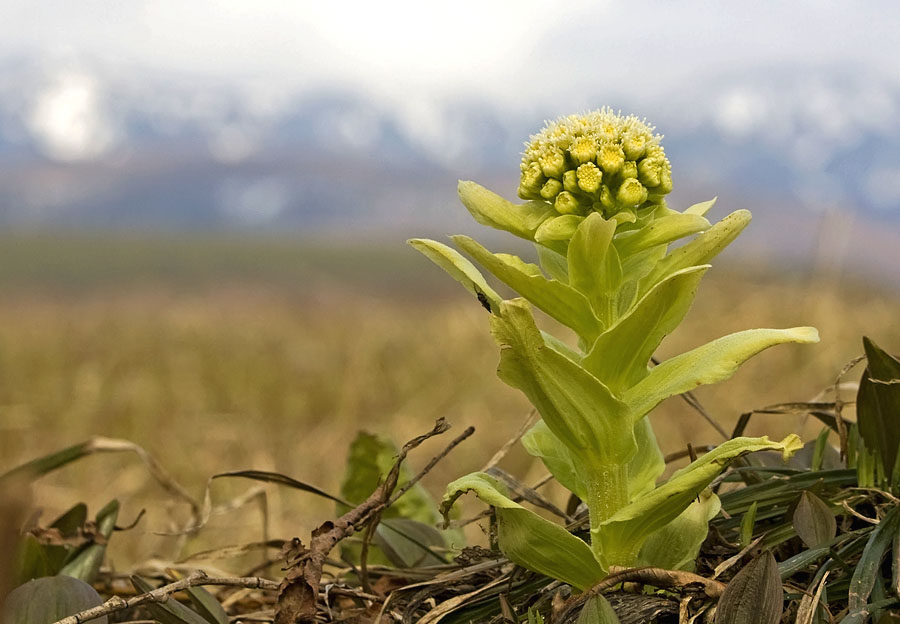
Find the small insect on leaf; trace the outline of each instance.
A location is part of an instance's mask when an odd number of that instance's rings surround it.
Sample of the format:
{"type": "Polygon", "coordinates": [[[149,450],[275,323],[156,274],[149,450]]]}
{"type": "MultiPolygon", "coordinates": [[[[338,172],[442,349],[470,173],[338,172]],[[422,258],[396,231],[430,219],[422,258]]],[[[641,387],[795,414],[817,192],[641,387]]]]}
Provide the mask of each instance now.
{"type": "Polygon", "coordinates": [[[489,301],[484,293],[478,290],[477,294],[477,298],[481,305],[489,312],[493,312],[489,301]]]}

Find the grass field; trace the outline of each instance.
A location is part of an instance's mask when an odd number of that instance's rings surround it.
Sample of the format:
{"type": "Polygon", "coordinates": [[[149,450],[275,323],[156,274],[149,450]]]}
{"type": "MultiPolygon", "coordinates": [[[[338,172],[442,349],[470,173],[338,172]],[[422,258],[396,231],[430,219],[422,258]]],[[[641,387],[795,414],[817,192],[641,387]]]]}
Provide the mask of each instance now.
{"type": "MultiPolygon", "coordinates": [[[[95,435],[129,439],[149,450],[198,499],[210,474],[247,468],[279,471],[331,491],[338,490],[347,445],[360,427],[401,441],[428,430],[436,417],[447,417],[457,432],[472,424],[478,432],[426,478],[426,485],[438,496],[447,480],[480,467],[528,416],[528,402],[494,377],[498,354],[488,334],[485,310],[430,264],[402,245],[331,246],[274,238],[53,235],[6,235],[0,244],[0,471],[95,435]]],[[[741,412],[778,402],[809,400],[831,384],[844,363],[861,352],[860,337],[866,333],[888,349],[900,350],[900,326],[896,322],[898,296],[860,285],[840,284],[821,276],[796,274],[771,282],[760,272],[740,272],[725,261],[711,271],[683,328],[665,342],[660,355],[674,354],[718,336],[750,327],[817,325],[823,338],[819,346],[780,346],[751,361],[732,381],[697,393],[707,410],[728,430],[741,412]]],[[[124,505],[119,525],[128,523],[145,507],[148,512],[134,531],[117,536],[111,560],[121,568],[153,556],[169,561],[205,547],[258,540],[263,536],[260,508],[252,504],[212,520],[207,530],[187,544],[155,533],[168,531],[187,511],[172,503],[133,456],[106,455],[89,458],[37,482],[34,498],[48,519],[80,499],[96,508],[115,495],[124,505]]],[[[272,537],[302,536],[333,512],[333,505],[309,494],[269,488],[267,509],[272,537]]],[[[664,451],[720,441],[717,433],[681,401],[671,399],[653,417],[664,451]]],[[[796,419],[760,417],[749,427],[753,434],[781,435],[800,426],[796,419]]],[[[534,481],[543,472],[518,448],[504,462],[508,471],[534,481]]],[[[254,486],[247,482],[229,481],[213,486],[214,499],[224,501],[254,486]]],[[[438,437],[411,459],[421,465],[448,441],[438,437]]],[[[802,429],[807,440],[818,431],[811,422],[802,429]]]]}

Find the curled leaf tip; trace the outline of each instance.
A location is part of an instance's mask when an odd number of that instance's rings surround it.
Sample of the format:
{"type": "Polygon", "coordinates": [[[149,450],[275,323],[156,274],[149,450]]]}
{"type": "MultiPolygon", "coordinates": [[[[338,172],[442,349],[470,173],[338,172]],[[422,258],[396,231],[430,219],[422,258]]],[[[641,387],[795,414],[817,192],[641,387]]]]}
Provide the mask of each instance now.
{"type": "Polygon", "coordinates": [[[786,461],[792,457],[797,452],[803,448],[803,443],[799,436],[795,434],[790,434],[781,441],[783,459],[786,461]]]}
{"type": "Polygon", "coordinates": [[[817,329],[813,327],[797,327],[792,330],[796,337],[795,341],[799,343],[805,344],[818,343],[820,340],[819,334],[817,329]]]}

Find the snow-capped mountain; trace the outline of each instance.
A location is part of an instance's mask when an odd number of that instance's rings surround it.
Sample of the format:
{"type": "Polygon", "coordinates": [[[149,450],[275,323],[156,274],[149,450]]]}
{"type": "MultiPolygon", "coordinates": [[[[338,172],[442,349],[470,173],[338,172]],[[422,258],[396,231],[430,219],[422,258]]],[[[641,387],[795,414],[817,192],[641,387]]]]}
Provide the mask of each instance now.
{"type": "MultiPolygon", "coordinates": [[[[338,89],[285,92],[268,83],[242,89],[185,77],[135,77],[83,66],[46,69],[25,61],[0,67],[0,223],[120,227],[202,227],[241,226],[385,228],[457,222],[453,204],[456,178],[483,180],[507,195],[514,194],[521,143],[546,119],[574,111],[548,100],[507,111],[475,98],[432,101],[411,97],[391,102],[373,100],[364,93],[338,89]]],[[[900,83],[894,78],[826,68],[771,68],[720,77],[640,101],[595,86],[578,108],[608,104],[646,117],[655,123],[675,168],[677,203],[719,195],[740,202],[783,209],[848,211],[890,222],[900,217],[900,83]]]]}

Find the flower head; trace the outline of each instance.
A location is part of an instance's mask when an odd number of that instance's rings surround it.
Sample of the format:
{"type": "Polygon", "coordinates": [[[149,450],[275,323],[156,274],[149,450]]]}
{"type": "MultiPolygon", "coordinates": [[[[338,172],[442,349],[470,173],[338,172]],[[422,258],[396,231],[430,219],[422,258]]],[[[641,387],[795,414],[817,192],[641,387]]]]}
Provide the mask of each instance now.
{"type": "Polygon", "coordinates": [[[636,117],[613,113],[608,107],[580,115],[572,115],[547,123],[540,132],[530,137],[521,162],[521,176],[518,194],[522,199],[543,200],[551,203],[559,214],[585,214],[597,210],[609,218],[622,211],[635,212],[639,209],[665,202],[663,197],[672,190],[671,167],[660,143],[661,136],[654,133],[654,128],[636,117]]]}

